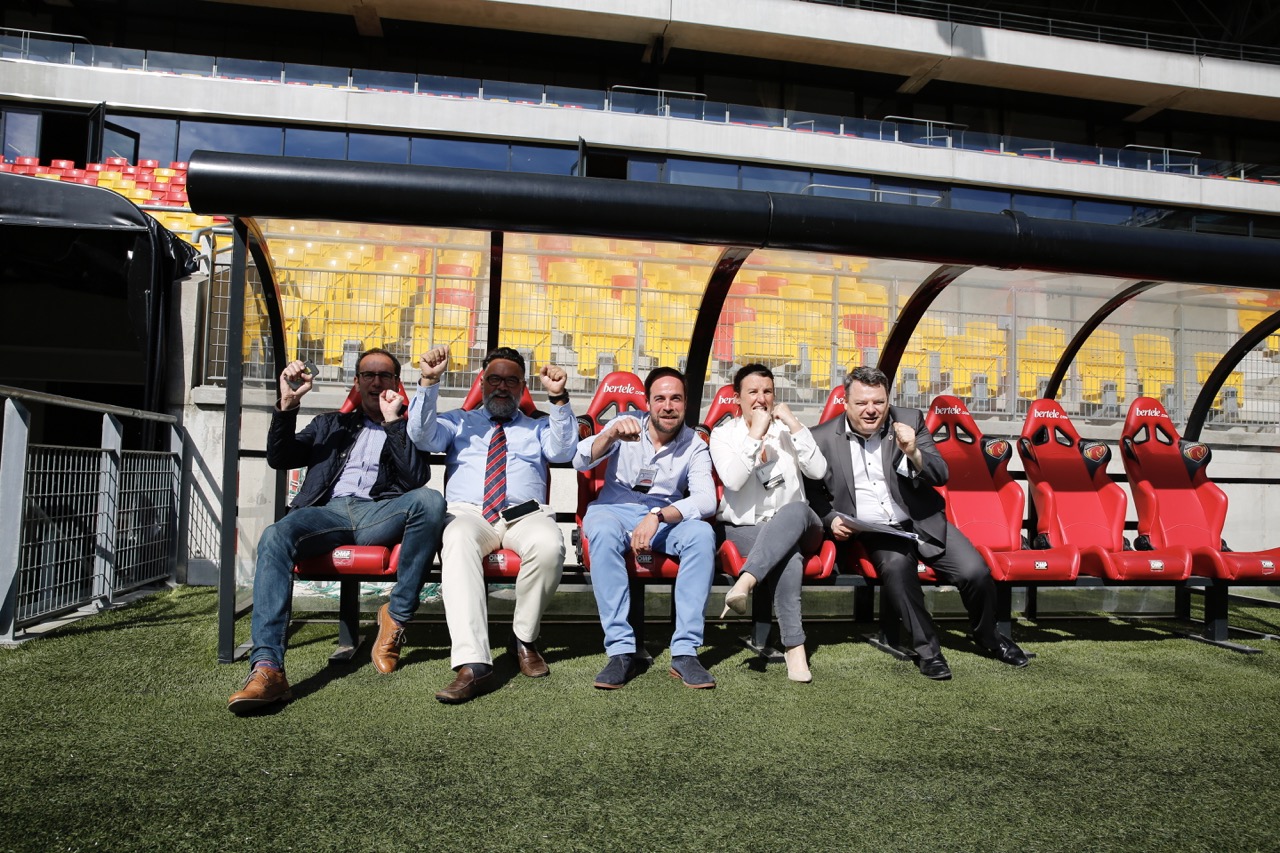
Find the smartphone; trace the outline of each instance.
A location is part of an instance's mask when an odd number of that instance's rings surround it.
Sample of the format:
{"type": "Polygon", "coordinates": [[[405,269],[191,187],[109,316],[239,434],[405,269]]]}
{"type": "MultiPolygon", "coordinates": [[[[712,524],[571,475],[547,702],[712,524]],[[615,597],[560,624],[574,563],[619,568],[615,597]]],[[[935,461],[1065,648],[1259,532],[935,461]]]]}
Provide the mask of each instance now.
{"type": "Polygon", "coordinates": [[[529,500],[522,503],[505,508],[500,513],[503,519],[510,525],[516,521],[540,510],[540,504],[535,500],[529,500]]]}
{"type": "MultiPolygon", "coordinates": [[[[309,359],[304,362],[304,370],[313,380],[318,377],[319,370],[315,363],[309,359]]],[[[288,383],[293,390],[298,390],[303,383],[302,379],[288,381],[288,383]]]]}

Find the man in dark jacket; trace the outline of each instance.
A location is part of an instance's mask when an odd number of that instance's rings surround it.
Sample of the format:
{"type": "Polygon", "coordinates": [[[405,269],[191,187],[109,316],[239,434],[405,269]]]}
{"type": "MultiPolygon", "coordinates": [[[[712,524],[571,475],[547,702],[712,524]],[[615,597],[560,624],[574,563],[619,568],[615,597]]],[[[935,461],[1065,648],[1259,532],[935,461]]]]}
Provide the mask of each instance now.
{"type": "Polygon", "coordinates": [[[371,654],[375,667],[385,675],[396,668],[404,627],[416,610],[426,570],[438,552],[445,510],[443,496],[424,486],[430,476],[427,458],[408,439],[404,417],[407,401],[397,392],[400,370],[398,359],[383,349],[370,349],[357,361],[357,383],[361,404],[360,410],[319,414],[300,432],[296,428],[300,399],[312,389],[313,378],[299,361],[291,362],[280,375],[280,400],[269,428],[266,458],[274,469],[308,468],[308,473],[286,517],[264,530],[257,549],[251,634],[250,673],[241,689],[230,697],[229,709],[238,714],[291,698],[283,664],[292,596],[292,566],[301,558],[325,553],[341,545],[401,545],[397,579],[388,603],[378,611],[379,634],[371,654]]]}
{"type": "Polygon", "coordinates": [[[936,630],[925,604],[917,569],[919,560],[932,567],[947,582],[955,585],[969,614],[974,639],[987,654],[1015,667],[1027,666],[1028,658],[1016,644],[996,631],[996,589],[987,564],[963,533],[946,520],[944,499],[933,487],[945,484],[950,472],[928,431],[921,411],[888,405],[888,378],[882,371],[862,365],[844,377],[845,413],[812,429],[813,438],[829,464],[823,481],[808,481],[810,504],[843,550],[856,537],[880,576],[886,600],[900,615],[909,634],[921,673],[935,680],[949,680],[952,674],[940,648],[936,630]],[[885,532],[869,532],[861,527],[876,524],[885,532]]]}

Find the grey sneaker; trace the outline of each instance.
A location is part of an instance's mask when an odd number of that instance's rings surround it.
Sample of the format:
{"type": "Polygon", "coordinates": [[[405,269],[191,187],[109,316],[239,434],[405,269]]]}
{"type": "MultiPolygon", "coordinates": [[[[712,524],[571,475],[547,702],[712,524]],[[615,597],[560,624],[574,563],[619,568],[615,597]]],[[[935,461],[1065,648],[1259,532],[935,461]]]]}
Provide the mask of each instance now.
{"type": "Polygon", "coordinates": [[[672,657],[670,673],[673,677],[680,678],[686,687],[697,689],[715,688],[716,680],[702,664],[696,655],[681,655],[672,657]]]}

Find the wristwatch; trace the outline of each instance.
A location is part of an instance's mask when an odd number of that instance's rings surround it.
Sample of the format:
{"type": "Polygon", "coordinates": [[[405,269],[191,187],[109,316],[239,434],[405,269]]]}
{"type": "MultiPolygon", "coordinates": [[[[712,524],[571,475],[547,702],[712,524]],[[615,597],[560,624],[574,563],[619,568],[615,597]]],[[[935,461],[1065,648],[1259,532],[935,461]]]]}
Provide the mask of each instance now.
{"type": "Polygon", "coordinates": [[[664,520],[662,514],[664,507],[652,507],[647,514],[652,515],[656,515],[660,523],[664,520]]]}
{"type": "Polygon", "coordinates": [[[564,404],[569,402],[570,396],[567,392],[563,392],[557,395],[549,395],[548,400],[553,404],[564,404]]]}

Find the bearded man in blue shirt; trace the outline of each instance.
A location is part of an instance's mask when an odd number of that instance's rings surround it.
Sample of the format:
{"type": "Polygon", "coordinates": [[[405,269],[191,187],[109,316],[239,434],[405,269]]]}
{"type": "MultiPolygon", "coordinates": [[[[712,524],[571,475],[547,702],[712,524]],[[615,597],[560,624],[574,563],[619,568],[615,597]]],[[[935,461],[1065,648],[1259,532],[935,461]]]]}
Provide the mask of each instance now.
{"type": "Polygon", "coordinates": [[[519,411],[526,386],[524,357],[515,349],[499,346],[483,359],[481,408],[438,413],[439,383],[449,364],[449,347],[439,346],[420,357],[420,384],[410,407],[409,434],[418,449],[445,454],[447,514],[441,553],[441,591],[452,642],[451,664],[457,673],[452,683],[435,694],[438,700],[449,705],[465,702],[496,687],[488,631],[487,593],[482,559],[497,548],[510,548],[520,556],[511,646],[522,674],[529,677],[546,677],[550,671],[536,645],[542,617],[561,578],[565,554],[564,536],[547,501],[549,462],[569,462],[577,443],[577,422],[564,389],[568,374],[556,365],[543,365],[538,378],[552,405],[549,418],[534,418],[519,411]]]}

